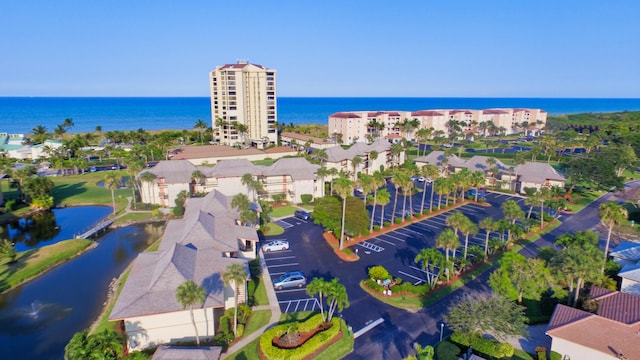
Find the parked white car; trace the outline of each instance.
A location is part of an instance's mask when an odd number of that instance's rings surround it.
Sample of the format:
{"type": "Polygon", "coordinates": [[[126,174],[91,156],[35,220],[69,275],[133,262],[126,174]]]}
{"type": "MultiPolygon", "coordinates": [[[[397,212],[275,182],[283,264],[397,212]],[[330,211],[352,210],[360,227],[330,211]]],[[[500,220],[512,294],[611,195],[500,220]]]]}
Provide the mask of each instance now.
{"type": "Polygon", "coordinates": [[[289,245],[288,241],[278,240],[274,241],[272,241],[265,244],[262,248],[264,252],[287,250],[289,249],[289,245]]]}

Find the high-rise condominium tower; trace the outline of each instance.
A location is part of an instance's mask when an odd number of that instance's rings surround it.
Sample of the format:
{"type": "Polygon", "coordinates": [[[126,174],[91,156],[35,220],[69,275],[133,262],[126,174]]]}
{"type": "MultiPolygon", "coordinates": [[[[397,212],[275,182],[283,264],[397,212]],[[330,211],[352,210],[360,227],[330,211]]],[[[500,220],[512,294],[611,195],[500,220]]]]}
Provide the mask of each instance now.
{"type": "Polygon", "coordinates": [[[252,144],[261,148],[277,141],[276,71],[259,65],[251,64],[245,61],[239,61],[235,64],[228,64],[216,67],[210,74],[211,107],[212,115],[212,126],[220,144],[225,145],[239,145],[243,146],[252,144]]]}

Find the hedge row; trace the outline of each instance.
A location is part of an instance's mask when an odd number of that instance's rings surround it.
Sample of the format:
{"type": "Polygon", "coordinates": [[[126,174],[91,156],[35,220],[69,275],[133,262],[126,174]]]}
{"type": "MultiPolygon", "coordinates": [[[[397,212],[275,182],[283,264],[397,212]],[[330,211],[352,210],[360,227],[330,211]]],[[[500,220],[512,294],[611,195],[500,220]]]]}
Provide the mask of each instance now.
{"type": "Polygon", "coordinates": [[[473,350],[485,355],[488,355],[494,358],[508,358],[513,357],[515,350],[512,344],[500,342],[494,339],[483,338],[480,334],[475,334],[470,337],[455,332],[450,337],[451,341],[467,347],[472,346],[473,350]]]}
{"type": "MultiPolygon", "coordinates": [[[[311,338],[298,348],[292,349],[282,349],[277,347],[272,344],[272,340],[285,334],[290,327],[287,323],[275,326],[261,335],[259,343],[260,351],[264,354],[266,358],[273,359],[278,359],[301,360],[311,355],[326,343],[339,334],[340,330],[340,319],[333,317],[331,328],[317,333],[311,338]]],[[[307,332],[316,329],[322,322],[322,316],[319,314],[313,316],[306,321],[298,324],[298,332],[307,332]]]]}

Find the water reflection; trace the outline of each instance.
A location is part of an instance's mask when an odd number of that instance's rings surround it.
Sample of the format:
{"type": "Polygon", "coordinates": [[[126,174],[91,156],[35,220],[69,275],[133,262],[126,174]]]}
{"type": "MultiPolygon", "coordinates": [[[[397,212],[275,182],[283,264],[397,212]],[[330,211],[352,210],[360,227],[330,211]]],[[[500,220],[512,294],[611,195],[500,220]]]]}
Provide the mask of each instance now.
{"type": "Polygon", "coordinates": [[[94,225],[99,221],[107,217],[112,211],[111,207],[103,206],[81,206],[79,207],[70,207],[37,213],[13,222],[5,226],[5,232],[0,234],[0,238],[11,240],[15,245],[17,251],[23,251],[56,243],[60,241],[70,239],[94,225]]]}
{"type": "Polygon", "coordinates": [[[24,285],[0,295],[0,344],[3,359],[63,359],[64,347],[75,333],[89,327],[99,315],[106,300],[109,285],[113,278],[119,276],[137,255],[141,251],[161,237],[163,230],[162,224],[146,224],[125,227],[111,230],[99,239],[97,247],[24,285]]]}

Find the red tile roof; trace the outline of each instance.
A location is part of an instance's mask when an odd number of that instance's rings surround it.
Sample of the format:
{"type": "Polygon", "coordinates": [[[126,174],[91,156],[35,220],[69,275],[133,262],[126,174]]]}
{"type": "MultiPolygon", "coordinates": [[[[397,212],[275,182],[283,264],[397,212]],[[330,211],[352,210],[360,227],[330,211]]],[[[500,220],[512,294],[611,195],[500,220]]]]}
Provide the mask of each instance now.
{"type": "Polygon", "coordinates": [[[354,113],[344,112],[340,112],[336,113],[329,115],[330,118],[360,118],[360,116],[354,113]]]}
{"type": "Polygon", "coordinates": [[[486,110],[482,110],[483,114],[508,114],[508,112],[503,110],[497,109],[488,109],[486,110]]]}
{"type": "Polygon", "coordinates": [[[412,116],[442,116],[443,114],[437,111],[429,110],[419,110],[421,111],[416,111],[411,113],[412,116]]]}
{"type": "Polygon", "coordinates": [[[598,301],[597,315],[625,324],[640,324],[640,297],[632,294],[614,291],[597,287],[598,286],[592,286],[591,293],[591,299],[598,301]]]}

